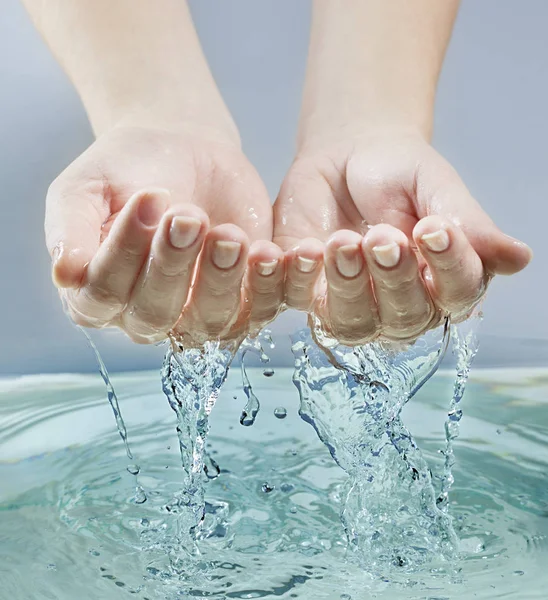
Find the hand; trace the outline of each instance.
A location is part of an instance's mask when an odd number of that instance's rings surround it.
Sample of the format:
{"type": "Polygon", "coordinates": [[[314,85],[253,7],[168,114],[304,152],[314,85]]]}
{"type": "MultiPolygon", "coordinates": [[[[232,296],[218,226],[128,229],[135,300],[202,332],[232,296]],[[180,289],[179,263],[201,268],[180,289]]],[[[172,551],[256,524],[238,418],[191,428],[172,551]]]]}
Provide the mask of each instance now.
{"type": "Polygon", "coordinates": [[[427,330],[438,325],[445,315],[450,314],[454,320],[464,319],[481,298],[491,277],[496,274],[512,274],[524,268],[531,258],[531,251],[526,245],[502,233],[473,198],[455,171],[419,134],[411,133],[367,134],[337,139],[336,135],[323,142],[316,139],[313,147],[305,146],[294,162],[284,182],[274,208],[274,241],[287,251],[286,303],[290,306],[316,313],[325,331],[347,344],[363,343],[379,338],[411,342],[427,330]],[[318,280],[324,262],[326,276],[318,280]]]}
{"type": "Polygon", "coordinates": [[[179,127],[171,130],[120,126],[103,135],[53,182],[48,193],[45,226],[47,244],[53,259],[53,280],[63,291],[70,315],[76,323],[89,327],[118,326],[136,342],[147,343],[163,339],[172,331],[187,343],[200,344],[207,340],[243,337],[249,329],[256,329],[275,316],[283,296],[283,254],[271,241],[272,221],[270,201],[260,178],[235,143],[216,134],[179,127]]]}

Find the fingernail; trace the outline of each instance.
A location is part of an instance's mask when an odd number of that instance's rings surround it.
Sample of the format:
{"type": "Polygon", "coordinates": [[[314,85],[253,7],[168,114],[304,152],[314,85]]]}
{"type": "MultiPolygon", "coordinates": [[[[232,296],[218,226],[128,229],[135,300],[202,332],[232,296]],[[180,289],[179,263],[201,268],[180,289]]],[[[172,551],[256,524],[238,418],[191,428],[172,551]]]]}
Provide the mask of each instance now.
{"type": "Polygon", "coordinates": [[[400,246],[395,242],[392,243],[373,247],[373,251],[375,258],[379,265],[387,268],[391,268],[396,266],[400,260],[401,254],[400,246]]]}
{"type": "Polygon", "coordinates": [[[216,241],[214,244],[212,254],[212,260],[217,267],[221,269],[228,269],[234,266],[238,260],[241,250],[241,243],[230,241],[216,241]]]}
{"type": "Polygon", "coordinates": [[[352,244],[339,247],[336,253],[336,265],[338,270],[343,277],[348,277],[348,278],[357,276],[361,270],[362,266],[362,258],[357,245],[352,244]]]}
{"type": "Polygon", "coordinates": [[[195,218],[182,216],[173,217],[169,231],[169,238],[171,243],[175,248],[182,249],[189,247],[195,242],[199,234],[201,227],[201,221],[195,218]]]}
{"type": "Polygon", "coordinates": [[[145,227],[153,227],[158,224],[164,213],[167,203],[164,193],[147,193],[140,199],[137,211],[138,218],[145,227]]]}
{"type": "Polygon", "coordinates": [[[304,273],[310,273],[317,267],[318,261],[299,256],[298,255],[296,260],[297,266],[300,271],[304,273]]]}
{"type": "Polygon", "coordinates": [[[437,231],[429,234],[424,234],[421,239],[429,249],[435,252],[441,252],[445,250],[449,247],[449,237],[447,231],[441,229],[437,231]]]}
{"type": "Polygon", "coordinates": [[[279,261],[276,259],[271,261],[265,262],[258,262],[256,265],[256,269],[259,274],[263,276],[267,276],[272,275],[275,271],[279,261]]]}

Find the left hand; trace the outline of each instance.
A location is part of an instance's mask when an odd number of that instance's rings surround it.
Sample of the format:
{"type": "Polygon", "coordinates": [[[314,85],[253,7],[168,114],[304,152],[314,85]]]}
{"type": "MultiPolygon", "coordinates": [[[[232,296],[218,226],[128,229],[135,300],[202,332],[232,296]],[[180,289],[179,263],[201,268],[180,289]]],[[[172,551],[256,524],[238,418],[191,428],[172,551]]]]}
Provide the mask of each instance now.
{"type": "Polygon", "coordinates": [[[315,313],[326,331],[344,344],[364,343],[379,338],[400,341],[412,341],[429,329],[437,326],[448,313],[455,320],[463,320],[482,297],[489,281],[495,274],[513,274],[524,268],[533,255],[526,245],[502,233],[471,195],[456,172],[419,134],[412,132],[390,133],[359,134],[351,139],[332,139],[302,150],[287,174],[274,208],[274,240],[286,253],[286,302],[288,306],[315,313]]]}

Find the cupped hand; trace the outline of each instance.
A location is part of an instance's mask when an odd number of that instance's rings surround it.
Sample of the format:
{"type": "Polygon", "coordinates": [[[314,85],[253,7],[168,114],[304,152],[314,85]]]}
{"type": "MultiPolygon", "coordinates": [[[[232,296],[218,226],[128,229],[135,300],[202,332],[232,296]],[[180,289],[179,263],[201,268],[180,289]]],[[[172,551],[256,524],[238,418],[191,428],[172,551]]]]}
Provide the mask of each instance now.
{"type": "Polygon", "coordinates": [[[241,337],[250,329],[256,329],[275,316],[283,296],[284,263],[282,251],[272,243],[272,216],[269,198],[259,176],[235,143],[215,135],[181,129],[170,130],[130,127],[120,127],[103,135],[53,182],[47,195],[45,228],[47,244],[53,259],[53,278],[66,300],[68,310],[75,323],[90,327],[119,326],[137,343],[157,342],[172,332],[190,344],[202,344],[205,340],[241,337]]]}
{"type": "Polygon", "coordinates": [[[495,274],[512,274],[524,268],[531,258],[531,251],[526,245],[502,233],[471,195],[454,169],[418,133],[380,133],[339,140],[335,137],[304,148],[294,162],[284,182],[274,208],[274,240],[286,253],[286,302],[288,306],[315,313],[326,332],[347,344],[364,343],[378,338],[399,341],[412,341],[424,332],[438,325],[447,314],[457,321],[465,318],[482,297],[489,281],[495,274]]]}

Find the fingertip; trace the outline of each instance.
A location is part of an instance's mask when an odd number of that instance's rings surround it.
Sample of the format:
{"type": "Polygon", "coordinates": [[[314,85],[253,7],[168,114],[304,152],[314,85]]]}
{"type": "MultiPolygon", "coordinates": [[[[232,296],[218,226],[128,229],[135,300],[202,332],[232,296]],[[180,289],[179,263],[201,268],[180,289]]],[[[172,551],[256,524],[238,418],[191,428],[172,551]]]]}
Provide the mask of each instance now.
{"type": "Polygon", "coordinates": [[[360,245],[362,241],[362,236],[358,233],[354,231],[350,230],[339,230],[330,237],[326,243],[326,254],[336,250],[341,247],[345,246],[356,245],[360,245]]]}
{"type": "Polygon", "coordinates": [[[249,260],[251,264],[259,261],[264,261],[281,260],[283,257],[283,251],[274,243],[267,240],[259,240],[252,243],[249,250],[249,260]]]}
{"type": "Polygon", "coordinates": [[[409,245],[409,241],[405,233],[393,226],[386,224],[380,224],[371,228],[365,236],[362,242],[362,252],[367,261],[369,266],[377,265],[385,269],[391,269],[395,267],[400,263],[400,259],[408,253],[409,245]]]}
{"type": "Polygon", "coordinates": [[[84,277],[87,266],[91,258],[85,255],[83,251],[79,249],[74,249],[69,252],[63,244],[58,244],[54,249],[52,253],[52,279],[55,286],[60,289],[67,289],[80,287],[84,277]]]}
{"type": "Polygon", "coordinates": [[[415,226],[413,232],[413,238],[418,248],[422,251],[426,251],[426,253],[440,253],[446,251],[449,247],[451,243],[451,225],[444,219],[438,216],[434,215],[421,219],[415,226]]]}
{"type": "Polygon", "coordinates": [[[387,224],[380,224],[374,226],[367,232],[362,241],[362,247],[365,252],[372,251],[374,247],[384,246],[396,243],[401,246],[407,245],[408,239],[404,232],[397,228],[387,224]]]}
{"type": "Polygon", "coordinates": [[[170,202],[171,195],[168,189],[161,188],[146,188],[136,193],[128,202],[131,208],[130,210],[135,210],[140,223],[145,227],[153,228],[157,226],[161,220],[170,202]]]}
{"type": "Polygon", "coordinates": [[[289,250],[286,254],[286,256],[289,262],[295,265],[298,270],[304,273],[309,273],[315,271],[323,261],[324,251],[324,244],[319,240],[315,238],[305,238],[296,246],[289,250]]]}
{"type": "Polygon", "coordinates": [[[233,268],[242,266],[247,259],[249,248],[249,239],[246,233],[241,229],[235,225],[229,224],[222,224],[212,229],[208,232],[205,244],[205,256],[216,268],[222,271],[231,271],[233,268]]]}
{"type": "Polygon", "coordinates": [[[533,250],[526,244],[517,239],[505,234],[500,234],[501,238],[499,251],[496,256],[496,260],[491,264],[487,263],[486,267],[495,274],[508,275],[514,274],[522,270],[530,263],[533,258],[533,250]]]}
{"type": "Polygon", "coordinates": [[[217,226],[209,230],[208,235],[208,242],[227,241],[238,243],[244,247],[246,252],[249,250],[250,241],[248,235],[239,227],[233,224],[225,223],[217,226]]]}

